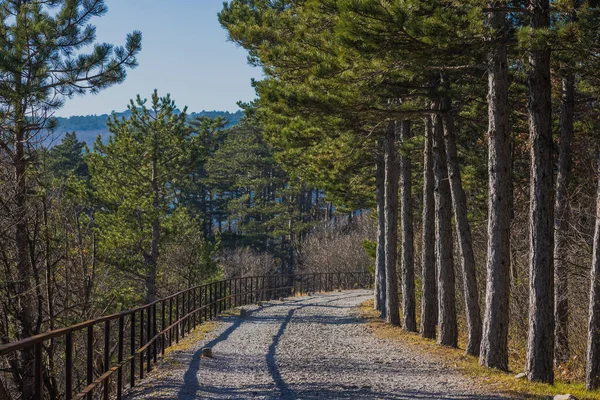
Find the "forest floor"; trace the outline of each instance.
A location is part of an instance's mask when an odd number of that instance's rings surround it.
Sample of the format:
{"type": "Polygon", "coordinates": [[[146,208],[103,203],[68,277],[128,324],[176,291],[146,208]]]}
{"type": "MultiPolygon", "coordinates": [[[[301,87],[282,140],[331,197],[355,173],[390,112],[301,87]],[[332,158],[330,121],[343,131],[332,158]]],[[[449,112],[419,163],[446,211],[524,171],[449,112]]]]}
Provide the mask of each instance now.
{"type": "Polygon", "coordinates": [[[372,291],[356,290],[289,298],[264,303],[260,306],[245,306],[248,312],[244,318],[234,314],[221,316],[210,328],[200,328],[171,351],[146,379],[128,393],[126,399],[169,399],[188,400],[200,398],[215,399],[426,399],[505,399],[515,397],[505,394],[489,382],[462,374],[442,359],[421,351],[412,344],[384,337],[375,328],[375,320],[363,315],[366,307],[358,308],[372,297],[372,291]],[[201,358],[202,347],[212,347],[213,358],[201,358]]]}

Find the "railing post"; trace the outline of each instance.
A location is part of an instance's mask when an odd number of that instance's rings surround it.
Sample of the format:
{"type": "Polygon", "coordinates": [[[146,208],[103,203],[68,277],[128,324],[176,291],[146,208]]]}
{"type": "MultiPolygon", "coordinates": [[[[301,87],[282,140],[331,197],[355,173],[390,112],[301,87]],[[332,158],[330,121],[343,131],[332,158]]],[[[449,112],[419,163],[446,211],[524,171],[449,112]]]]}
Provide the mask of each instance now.
{"type": "MultiPolygon", "coordinates": [[[[103,372],[107,372],[109,368],[110,356],[110,320],[105,320],[104,331],[104,365],[103,372]]],[[[108,400],[109,396],[109,378],[104,383],[104,387],[103,396],[104,400],[108,400]]]]}
{"type": "Polygon", "coordinates": [[[192,308],[193,310],[193,328],[195,329],[197,325],[197,308],[198,310],[197,303],[197,296],[196,287],[194,287],[192,296],[193,300],[192,308]]]}
{"type": "MultiPolygon", "coordinates": [[[[123,361],[124,339],[124,317],[122,314],[119,318],[118,327],[118,349],[117,361],[120,365],[123,361]]],[[[124,367],[120,366],[117,372],[117,400],[120,400],[122,395],[123,379],[123,368],[124,367]]]]}
{"type": "Polygon", "coordinates": [[[169,347],[173,346],[172,345],[173,331],[173,326],[172,328],[173,322],[173,297],[170,297],[169,300],[169,326],[171,326],[168,333],[169,335],[169,347]]]}
{"type": "Polygon", "coordinates": [[[191,290],[188,290],[187,295],[187,311],[186,315],[187,315],[186,319],[187,323],[186,322],[187,331],[188,336],[190,334],[192,321],[191,315],[193,310],[192,309],[193,294],[191,290]]]}
{"type": "Polygon", "coordinates": [[[181,334],[182,340],[185,336],[186,328],[186,321],[187,319],[185,318],[186,314],[186,294],[185,290],[182,294],[181,306],[182,310],[180,318],[182,319],[181,324],[182,325],[181,334]]]}
{"type": "Polygon", "coordinates": [[[174,325],[175,333],[175,341],[178,345],[179,341],[179,329],[180,325],[179,318],[180,320],[179,307],[179,295],[175,295],[175,304],[176,302],[175,311],[175,327],[174,325]]]}
{"type": "MultiPolygon", "coordinates": [[[[145,342],[144,341],[144,309],[140,310],[140,348],[144,346],[145,342]]],[[[140,377],[139,375],[140,380],[144,378],[144,351],[140,351],[139,358],[140,356],[140,367],[139,365],[140,371],[140,377]]]]}
{"type": "Polygon", "coordinates": [[[221,300],[222,298],[221,305],[221,312],[223,312],[227,307],[227,280],[223,280],[221,283],[221,300]]]}
{"type": "Polygon", "coordinates": [[[151,312],[152,306],[148,306],[146,310],[147,310],[147,321],[146,336],[146,340],[149,344],[147,348],[146,349],[146,366],[147,372],[151,372],[152,351],[151,353],[152,346],[153,345],[149,343],[151,339],[152,335],[152,314],[151,312]]]}
{"type": "Polygon", "coordinates": [[[35,400],[42,400],[43,396],[43,359],[42,351],[43,343],[39,342],[34,345],[34,371],[35,393],[35,400]]]}
{"type": "MultiPolygon", "coordinates": [[[[152,335],[153,339],[156,336],[157,332],[157,316],[156,303],[154,303],[152,307],[153,315],[153,324],[152,335]]],[[[157,353],[158,339],[155,339],[152,346],[153,350],[153,361],[156,365],[157,361],[157,353]]]]}
{"type": "Polygon", "coordinates": [[[229,279],[227,282],[227,286],[228,286],[227,290],[226,290],[228,309],[231,309],[232,307],[232,296],[231,298],[232,279],[229,279]]]}
{"type": "MultiPolygon", "coordinates": [[[[163,301],[161,301],[161,331],[164,331],[166,328],[166,320],[165,309],[166,303],[163,299],[163,301]]],[[[161,353],[164,357],[165,352],[165,348],[166,340],[165,335],[168,333],[166,332],[161,335],[161,353]]]]}
{"type": "Polygon", "coordinates": [[[136,332],[135,328],[136,324],[135,312],[134,310],[131,314],[130,340],[130,354],[131,358],[130,363],[130,386],[133,387],[135,386],[135,332],[136,332]]]}
{"type": "Polygon", "coordinates": [[[210,286],[211,302],[211,319],[215,318],[217,313],[217,285],[214,281],[210,286]]]}
{"type": "Polygon", "coordinates": [[[201,286],[200,289],[200,304],[204,310],[202,313],[204,314],[204,321],[205,323],[208,318],[208,306],[209,302],[207,300],[208,286],[201,286]]]}
{"type": "Polygon", "coordinates": [[[73,390],[72,378],[73,358],[73,341],[72,332],[68,332],[65,338],[65,400],[72,400],[73,390]]]}
{"type": "MultiPolygon", "coordinates": [[[[86,371],[87,385],[90,385],[93,381],[93,325],[89,325],[87,329],[87,354],[86,371]]],[[[87,393],[87,400],[92,400],[92,392],[87,393]]]]}

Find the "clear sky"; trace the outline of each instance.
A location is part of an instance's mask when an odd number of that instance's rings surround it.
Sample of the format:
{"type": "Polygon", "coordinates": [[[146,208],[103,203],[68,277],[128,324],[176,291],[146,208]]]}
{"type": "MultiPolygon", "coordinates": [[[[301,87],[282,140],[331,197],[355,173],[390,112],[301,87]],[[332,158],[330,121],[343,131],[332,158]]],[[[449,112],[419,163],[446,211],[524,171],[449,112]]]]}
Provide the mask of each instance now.
{"type": "Polygon", "coordinates": [[[238,109],[236,101],[252,101],[256,95],[250,84],[251,77],[260,78],[261,71],[248,65],[245,51],[227,40],[227,32],[219,24],[217,14],[222,8],[223,0],[105,0],[109,10],[105,16],[89,21],[97,27],[97,41],[123,45],[127,34],[135,29],[143,32],[142,50],[138,58],[139,66],[129,71],[125,82],[102,91],[96,95],[77,96],[67,101],[55,115],[62,116],[101,114],[125,110],[130,100],[137,95],[148,98],[155,88],[162,94],[170,93],[179,108],[188,107],[189,111],[215,110],[234,111],[238,109]]]}

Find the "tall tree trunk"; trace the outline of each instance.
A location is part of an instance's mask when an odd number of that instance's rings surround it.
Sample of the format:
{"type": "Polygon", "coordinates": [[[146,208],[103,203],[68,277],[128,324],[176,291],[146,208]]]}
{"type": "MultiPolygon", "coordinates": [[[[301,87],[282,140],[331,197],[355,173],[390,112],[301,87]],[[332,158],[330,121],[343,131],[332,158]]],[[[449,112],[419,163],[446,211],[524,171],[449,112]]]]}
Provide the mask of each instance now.
{"type": "Polygon", "coordinates": [[[146,294],[144,300],[146,304],[154,302],[156,299],[156,292],[157,266],[159,254],[160,226],[160,223],[157,218],[153,223],[152,228],[151,253],[146,256],[146,273],[145,280],[146,294]]]}
{"type": "Polygon", "coordinates": [[[453,244],[451,214],[451,197],[448,176],[447,163],[443,135],[443,125],[441,116],[434,116],[434,130],[433,153],[435,177],[435,210],[436,220],[435,224],[437,277],[438,287],[438,344],[457,348],[458,332],[457,325],[455,287],[455,279],[453,255],[453,244]]]}
{"type": "MultiPolygon", "coordinates": [[[[526,364],[526,374],[530,380],[553,383],[554,327],[554,283],[553,260],[553,218],[554,206],[551,116],[550,49],[545,46],[533,48],[529,56],[530,70],[528,76],[529,95],[528,106],[530,125],[531,158],[530,227],[530,278],[529,323],[526,364]]],[[[532,0],[530,7],[532,29],[546,29],[550,26],[549,11],[549,0],[532,0]]]]}
{"type": "Polygon", "coordinates": [[[558,167],[556,183],[554,217],[554,260],[555,304],[554,311],[556,324],[555,329],[555,363],[559,364],[567,361],[570,356],[568,337],[569,311],[568,276],[568,261],[566,257],[566,233],[568,226],[568,189],[570,178],[574,116],[575,88],[575,79],[573,75],[562,78],[562,93],[560,111],[560,138],[558,167]]]}
{"type": "Polygon", "coordinates": [[[424,156],[423,171],[423,212],[422,221],[423,225],[422,254],[422,297],[421,320],[421,334],[423,337],[433,339],[436,333],[437,309],[436,278],[435,237],[435,215],[434,182],[433,156],[432,152],[433,144],[433,126],[431,117],[427,116],[425,120],[424,156]]]}
{"type": "MultiPolygon", "coordinates": [[[[494,11],[489,16],[488,22],[495,33],[490,39],[495,42],[488,58],[488,163],[489,183],[487,260],[486,265],[487,274],[485,310],[479,363],[488,367],[508,371],[508,342],[510,279],[510,258],[511,184],[511,154],[508,100],[509,82],[507,48],[506,13],[502,11],[494,11]]],[[[489,2],[490,7],[503,5],[503,2],[489,2]]]]}
{"type": "MultiPolygon", "coordinates": [[[[377,214],[377,246],[375,272],[375,288],[374,305],[375,309],[381,312],[381,318],[385,318],[386,289],[385,272],[385,192],[384,188],[385,182],[385,163],[383,155],[379,151],[376,157],[376,192],[377,214]]],[[[378,146],[380,149],[384,146],[378,146]]]]}
{"type": "Polygon", "coordinates": [[[586,372],[586,390],[594,390],[600,388],[600,156],[598,159],[598,186],[596,204],[596,218],[594,239],[593,246],[593,257],[592,261],[589,312],[588,335],[586,372]]]}
{"type": "MultiPolygon", "coordinates": [[[[25,119],[24,105],[18,104],[22,109],[16,110],[17,120],[15,132],[14,153],[15,184],[16,184],[14,200],[15,207],[13,217],[15,221],[15,235],[17,275],[16,296],[17,302],[16,319],[18,323],[18,338],[22,339],[35,335],[34,298],[34,291],[31,284],[33,268],[29,254],[28,220],[27,183],[26,178],[27,164],[25,152],[26,134],[24,127],[25,119]]],[[[32,349],[24,349],[21,353],[22,379],[19,384],[24,399],[32,398],[34,393],[34,372],[33,363],[34,357],[32,349]]]]}
{"type": "MultiPolygon", "coordinates": [[[[401,219],[402,241],[401,240],[402,282],[403,288],[402,292],[403,306],[403,325],[405,330],[412,332],[417,332],[416,313],[415,288],[414,255],[414,239],[412,209],[412,189],[411,164],[409,155],[401,153],[399,161],[400,165],[401,205],[401,219]]],[[[411,121],[407,120],[401,122],[400,136],[400,140],[403,145],[411,138],[411,121]]]]}
{"type": "MultiPolygon", "coordinates": [[[[150,254],[146,256],[146,291],[145,302],[146,304],[154,302],[156,299],[156,284],[159,253],[160,231],[160,218],[156,215],[151,227],[151,245],[150,254]]],[[[152,179],[153,201],[153,211],[158,214],[160,211],[160,190],[157,178],[158,176],[158,148],[156,139],[156,135],[155,138],[152,165],[152,179]]]]}
{"type": "MultiPolygon", "coordinates": [[[[466,314],[468,329],[468,338],[466,348],[466,354],[474,356],[479,355],[481,341],[482,327],[477,280],[475,269],[475,261],[470,224],[468,220],[466,196],[463,189],[457,152],[454,118],[448,113],[443,119],[445,144],[451,193],[458,241],[461,258],[466,314]]],[[[450,100],[446,99],[447,103],[445,108],[450,109],[450,100]]]]}
{"type": "Polygon", "coordinates": [[[390,121],[386,129],[385,142],[385,238],[386,300],[386,322],[393,325],[400,325],[398,297],[398,282],[396,266],[397,260],[398,224],[397,225],[398,207],[398,164],[395,146],[396,128],[396,122],[390,121]]]}

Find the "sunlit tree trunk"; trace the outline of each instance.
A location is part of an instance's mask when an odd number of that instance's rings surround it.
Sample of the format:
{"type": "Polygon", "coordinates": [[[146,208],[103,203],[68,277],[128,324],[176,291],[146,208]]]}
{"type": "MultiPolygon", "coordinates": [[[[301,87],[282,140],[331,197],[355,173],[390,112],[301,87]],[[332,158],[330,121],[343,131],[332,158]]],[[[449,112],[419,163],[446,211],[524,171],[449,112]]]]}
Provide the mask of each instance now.
{"type": "MultiPolygon", "coordinates": [[[[502,11],[493,11],[488,18],[488,23],[495,32],[491,39],[494,44],[491,49],[488,60],[488,169],[489,179],[487,260],[486,265],[487,275],[484,320],[479,363],[488,367],[508,371],[508,338],[509,316],[510,276],[510,231],[511,209],[511,156],[508,99],[509,81],[507,51],[506,13],[502,11]]],[[[504,2],[489,2],[490,7],[504,5],[504,2]]]]}
{"type": "Polygon", "coordinates": [[[377,244],[375,270],[375,288],[374,305],[375,309],[381,312],[381,318],[385,318],[386,289],[385,272],[385,192],[384,188],[385,180],[385,163],[383,154],[379,153],[376,156],[376,191],[377,213],[377,244]]]}
{"type": "Polygon", "coordinates": [[[596,202],[596,208],[595,231],[593,245],[593,253],[591,273],[590,297],[589,310],[588,337],[587,353],[586,376],[586,386],[587,390],[594,390],[600,388],[600,156],[598,159],[598,186],[596,202]]]}
{"type": "MultiPolygon", "coordinates": [[[[526,364],[526,374],[531,381],[553,383],[554,379],[553,367],[554,353],[554,292],[553,241],[554,188],[552,151],[550,50],[546,45],[532,49],[529,56],[530,70],[528,76],[529,95],[528,106],[530,125],[531,158],[530,227],[530,277],[529,322],[526,364]]],[[[546,29],[550,26],[549,7],[549,0],[532,0],[530,4],[531,24],[533,29],[546,29]]]]}
{"type": "Polygon", "coordinates": [[[422,253],[422,296],[421,319],[421,334],[423,337],[433,339],[436,333],[437,311],[436,276],[435,239],[435,211],[434,188],[434,181],[433,156],[432,152],[433,142],[433,126],[431,117],[427,116],[425,120],[425,136],[423,172],[423,211],[422,222],[423,226],[422,253]]]}
{"type": "Polygon", "coordinates": [[[575,79],[572,75],[562,79],[562,93],[560,111],[560,138],[558,167],[555,192],[554,221],[554,260],[555,304],[554,311],[556,324],[555,329],[555,363],[559,364],[567,361],[570,355],[568,337],[569,311],[568,270],[568,265],[566,243],[568,224],[568,188],[570,180],[575,97],[575,79]]]}
{"type": "Polygon", "coordinates": [[[398,213],[398,164],[395,146],[396,130],[396,122],[390,121],[386,129],[385,144],[385,235],[386,303],[386,322],[393,325],[400,325],[398,294],[398,282],[396,266],[397,262],[398,225],[397,221],[398,213]]]}
{"type": "Polygon", "coordinates": [[[466,348],[466,354],[478,356],[480,349],[482,327],[477,280],[475,269],[475,261],[470,224],[468,220],[468,216],[466,196],[463,189],[458,158],[454,122],[453,117],[449,114],[443,118],[444,130],[444,139],[448,166],[448,170],[457,235],[461,259],[465,304],[468,329],[468,338],[466,348]]]}
{"type": "Polygon", "coordinates": [[[434,117],[433,153],[435,177],[435,220],[436,257],[438,300],[438,343],[446,346],[457,347],[458,335],[456,310],[455,281],[453,254],[453,242],[451,217],[452,213],[452,206],[443,134],[443,126],[442,119],[439,115],[434,117]]]}
{"type": "MultiPolygon", "coordinates": [[[[411,163],[410,158],[407,154],[401,153],[399,162],[400,166],[401,208],[401,229],[402,233],[401,250],[402,274],[402,294],[403,326],[405,330],[412,332],[417,332],[416,311],[415,288],[414,255],[414,238],[412,208],[412,178],[411,163]]],[[[400,137],[400,141],[404,146],[411,137],[411,123],[409,120],[401,121],[400,137]]]]}

